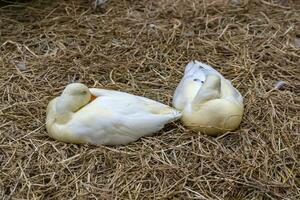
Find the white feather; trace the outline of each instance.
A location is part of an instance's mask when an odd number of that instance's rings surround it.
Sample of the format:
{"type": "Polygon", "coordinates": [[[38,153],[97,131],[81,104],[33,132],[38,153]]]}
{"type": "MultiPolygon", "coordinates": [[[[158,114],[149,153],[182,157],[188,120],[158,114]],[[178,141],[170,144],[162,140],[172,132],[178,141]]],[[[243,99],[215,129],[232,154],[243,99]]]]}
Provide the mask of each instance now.
{"type": "Polygon", "coordinates": [[[72,117],[66,124],[52,124],[52,126],[48,125],[49,135],[55,138],[66,142],[85,143],[98,144],[113,145],[126,144],[130,142],[135,141],[141,137],[151,135],[163,128],[165,124],[175,120],[181,117],[181,113],[178,111],[168,106],[153,100],[138,96],[122,92],[92,88],[90,90],[91,94],[97,97],[96,99],[83,107],[72,115],[72,117]],[[67,135],[67,137],[61,137],[61,135],[67,135]]]}
{"type": "Polygon", "coordinates": [[[222,132],[225,130],[231,130],[235,128],[239,125],[243,111],[243,100],[242,96],[237,89],[232,86],[231,82],[223,77],[219,72],[209,65],[198,61],[192,61],[187,64],[183,77],[175,90],[173,97],[173,104],[175,108],[182,111],[183,115],[182,119],[184,124],[193,129],[202,131],[212,135],[222,132]],[[237,116],[236,119],[232,119],[232,115],[237,116]],[[210,83],[208,82],[208,77],[210,77],[210,83]]]}

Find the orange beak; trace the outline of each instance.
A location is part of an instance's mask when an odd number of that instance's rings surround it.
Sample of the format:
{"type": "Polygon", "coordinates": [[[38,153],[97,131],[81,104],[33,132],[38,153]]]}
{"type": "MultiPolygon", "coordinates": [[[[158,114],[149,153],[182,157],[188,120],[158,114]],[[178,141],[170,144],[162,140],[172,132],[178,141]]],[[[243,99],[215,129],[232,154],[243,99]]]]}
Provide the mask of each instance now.
{"type": "Polygon", "coordinates": [[[96,99],[97,97],[95,95],[91,95],[91,99],[90,102],[96,99]]]}

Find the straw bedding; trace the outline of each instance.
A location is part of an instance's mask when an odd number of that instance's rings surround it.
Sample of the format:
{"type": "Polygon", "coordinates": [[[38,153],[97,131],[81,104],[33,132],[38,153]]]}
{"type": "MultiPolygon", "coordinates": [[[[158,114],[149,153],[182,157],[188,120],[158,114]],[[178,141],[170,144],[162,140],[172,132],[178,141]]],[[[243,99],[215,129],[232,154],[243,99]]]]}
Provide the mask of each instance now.
{"type": "Polygon", "coordinates": [[[223,199],[300,199],[300,138],[299,134],[300,90],[300,34],[299,30],[300,14],[300,2],[296,0],[254,0],[242,1],[202,0],[161,0],[155,1],[111,0],[93,10],[90,1],[42,1],[38,0],[1,7],[0,13],[0,199],[223,199]],[[45,124],[45,109],[48,102],[60,93],[66,84],[73,81],[79,81],[91,87],[99,87],[123,91],[148,97],[171,105],[173,91],[183,75],[184,66],[192,59],[197,59],[212,65],[234,84],[244,96],[245,110],[243,121],[238,130],[219,137],[209,137],[188,130],[179,122],[171,123],[154,136],[143,138],[127,146],[116,147],[67,144],[55,141],[46,135],[45,124]],[[284,86],[274,90],[274,84],[278,81],[285,81],[284,86]]]}

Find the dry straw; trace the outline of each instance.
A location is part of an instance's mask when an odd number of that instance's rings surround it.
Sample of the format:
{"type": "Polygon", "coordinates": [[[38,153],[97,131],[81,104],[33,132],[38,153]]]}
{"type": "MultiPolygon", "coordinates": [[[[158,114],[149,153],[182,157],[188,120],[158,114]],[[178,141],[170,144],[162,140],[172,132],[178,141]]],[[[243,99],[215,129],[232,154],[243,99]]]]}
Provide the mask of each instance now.
{"type": "Polygon", "coordinates": [[[155,1],[141,0],[111,0],[95,9],[88,0],[70,1],[48,1],[36,0],[28,3],[14,4],[0,8],[0,99],[0,199],[219,199],[300,199],[300,138],[299,134],[300,92],[300,46],[294,41],[299,41],[300,4],[299,0],[250,0],[246,1],[180,0],[159,0],[155,1]],[[152,98],[170,105],[173,92],[183,73],[184,67],[191,59],[198,59],[214,66],[239,89],[245,99],[245,114],[240,129],[217,138],[210,137],[189,131],[178,122],[169,125],[153,137],[147,137],[127,146],[113,147],[80,146],[55,141],[45,135],[45,108],[49,100],[59,94],[66,84],[72,81],[80,81],[91,87],[101,87],[124,91],[152,98]],[[284,87],[273,89],[276,81],[285,81],[284,87]]]}

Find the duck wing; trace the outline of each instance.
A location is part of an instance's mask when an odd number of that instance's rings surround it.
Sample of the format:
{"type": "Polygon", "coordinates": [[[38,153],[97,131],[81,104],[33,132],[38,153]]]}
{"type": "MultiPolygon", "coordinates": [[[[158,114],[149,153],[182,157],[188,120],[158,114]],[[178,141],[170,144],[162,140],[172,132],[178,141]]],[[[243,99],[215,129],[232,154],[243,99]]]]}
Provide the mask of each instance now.
{"type": "Polygon", "coordinates": [[[79,136],[85,135],[89,136],[90,143],[99,144],[107,144],[111,145],[124,144],[134,141],[143,136],[151,135],[163,128],[165,124],[180,118],[181,113],[174,109],[157,101],[134,95],[123,92],[99,89],[91,89],[92,94],[99,97],[84,107],[75,114],[73,120],[69,123],[69,127],[79,136]]]}
{"type": "Polygon", "coordinates": [[[201,65],[198,61],[191,61],[186,65],[184,75],[180,82],[176,88],[173,97],[173,102],[174,107],[178,109],[183,110],[186,105],[192,103],[199,90],[202,86],[206,79],[206,72],[207,70],[203,67],[201,65]]]}

